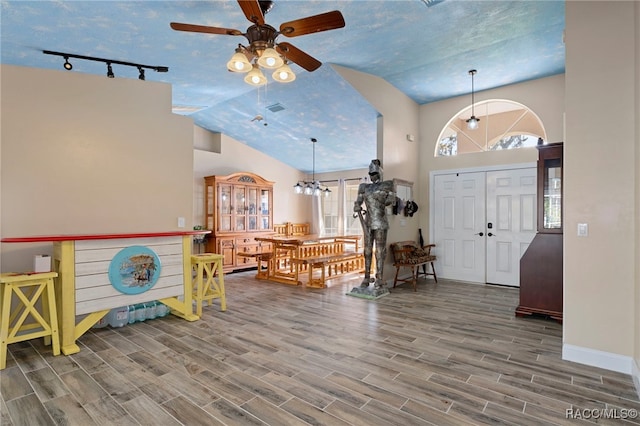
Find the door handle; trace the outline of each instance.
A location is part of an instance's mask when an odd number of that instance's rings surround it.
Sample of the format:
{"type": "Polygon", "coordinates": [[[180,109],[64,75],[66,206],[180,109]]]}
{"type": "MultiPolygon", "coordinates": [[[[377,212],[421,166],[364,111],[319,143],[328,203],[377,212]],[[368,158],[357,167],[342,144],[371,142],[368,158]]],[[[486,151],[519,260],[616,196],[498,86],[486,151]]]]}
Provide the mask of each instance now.
{"type": "Polygon", "coordinates": [[[482,232],[480,232],[474,235],[478,235],[482,237],[483,235],[484,237],[484,233],[482,232]]]}
{"type": "Polygon", "coordinates": [[[492,234],[490,231],[487,235],[490,237],[495,236],[495,234],[492,234]]]}

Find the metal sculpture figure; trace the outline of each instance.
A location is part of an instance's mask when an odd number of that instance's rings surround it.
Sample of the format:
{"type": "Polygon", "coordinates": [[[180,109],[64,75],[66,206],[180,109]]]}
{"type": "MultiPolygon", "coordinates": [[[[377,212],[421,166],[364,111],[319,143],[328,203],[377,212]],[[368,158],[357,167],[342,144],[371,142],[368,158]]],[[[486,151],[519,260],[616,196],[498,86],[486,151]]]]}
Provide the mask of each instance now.
{"type": "Polygon", "coordinates": [[[375,242],[376,267],[374,285],[374,289],[387,288],[383,279],[383,271],[386,254],[386,241],[389,225],[386,214],[386,207],[395,202],[395,195],[393,181],[382,181],[383,170],[379,159],[373,159],[369,166],[369,175],[372,183],[360,183],[358,190],[357,198],[354,204],[354,211],[359,217],[363,228],[364,240],[365,272],[365,276],[360,286],[362,288],[368,287],[371,282],[371,268],[374,244],[375,242]],[[364,202],[366,210],[361,207],[364,202]]]}

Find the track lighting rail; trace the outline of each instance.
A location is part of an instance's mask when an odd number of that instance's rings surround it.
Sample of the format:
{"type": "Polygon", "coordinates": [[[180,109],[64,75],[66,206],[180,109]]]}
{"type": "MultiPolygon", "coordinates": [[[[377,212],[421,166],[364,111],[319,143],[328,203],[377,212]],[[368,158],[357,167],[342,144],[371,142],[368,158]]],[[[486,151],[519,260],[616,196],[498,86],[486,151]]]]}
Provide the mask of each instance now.
{"type": "Polygon", "coordinates": [[[109,77],[113,78],[113,73],[111,69],[111,65],[121,65],[134,67],[138,69],[140,79],[144,81],[144,69],[149,69],[158,72],[168,72],[169,68],[166,66],[155,66],[135,63],[131,62],[102,58],[88,56],[54,51],[46,50],[42,50],[43,54],[58,56],[65,58],[64,68],[70,71],[73,67],[69,62],[69,58],[93,61],[107,63],[109,77]]]}

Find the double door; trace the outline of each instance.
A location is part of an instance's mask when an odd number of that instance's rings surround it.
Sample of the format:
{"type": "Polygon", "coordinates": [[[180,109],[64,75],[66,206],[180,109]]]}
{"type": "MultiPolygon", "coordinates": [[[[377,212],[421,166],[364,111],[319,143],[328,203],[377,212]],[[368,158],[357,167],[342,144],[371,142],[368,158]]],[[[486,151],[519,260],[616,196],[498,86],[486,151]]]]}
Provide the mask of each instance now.
{"type": "Polygon", "coordinates": [[[464,281],[519,286],[520,269],[520,259],[535,235],[537,222],[536,197],[536,169],[532,167],[504,170],[462,173],[436,174],[433,180],[433,239],[438,257],[438,277],[464,281]]]}

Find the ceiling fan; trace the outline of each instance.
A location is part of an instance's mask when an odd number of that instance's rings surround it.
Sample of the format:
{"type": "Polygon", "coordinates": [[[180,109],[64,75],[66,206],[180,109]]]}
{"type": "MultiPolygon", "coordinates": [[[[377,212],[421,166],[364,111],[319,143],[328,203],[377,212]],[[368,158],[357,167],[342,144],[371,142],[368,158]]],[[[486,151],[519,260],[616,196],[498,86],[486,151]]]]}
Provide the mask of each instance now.
{"type": "MultiPolygon", "coordinates": [[[[172,22],[170,25],[172,29],[180,31],[239,36],[244,36],[250,43],[246,46],[239,44],[234,56],[228,66],[230,71],[251,72],[260,65],[266,68],[276,69],[288,60],[293,62],[310,72],[314,71],[321,66],[321,62],[287,42],[276,43],[277,36],[293,37],[345,27],[345,21],[340,11],[332,11],[287,22],[281,24],[278,30],[265,23],[265,16],[274,5],[274,1],[252,0],[238,0],[239,5],[247,19],[253,23],[244,33],[240,30],[172,22]],[[245,57],[237,57],[238,53],[245,57]]],[[[282,82],[293,81],[286,79],[286,74],[276,71],[273,78],[282,82]],[[276,74],[280,75],[283,79],[278,78],[276,74]]],[[[258,85],[256,81],[247,83],[258,85]]]]}

